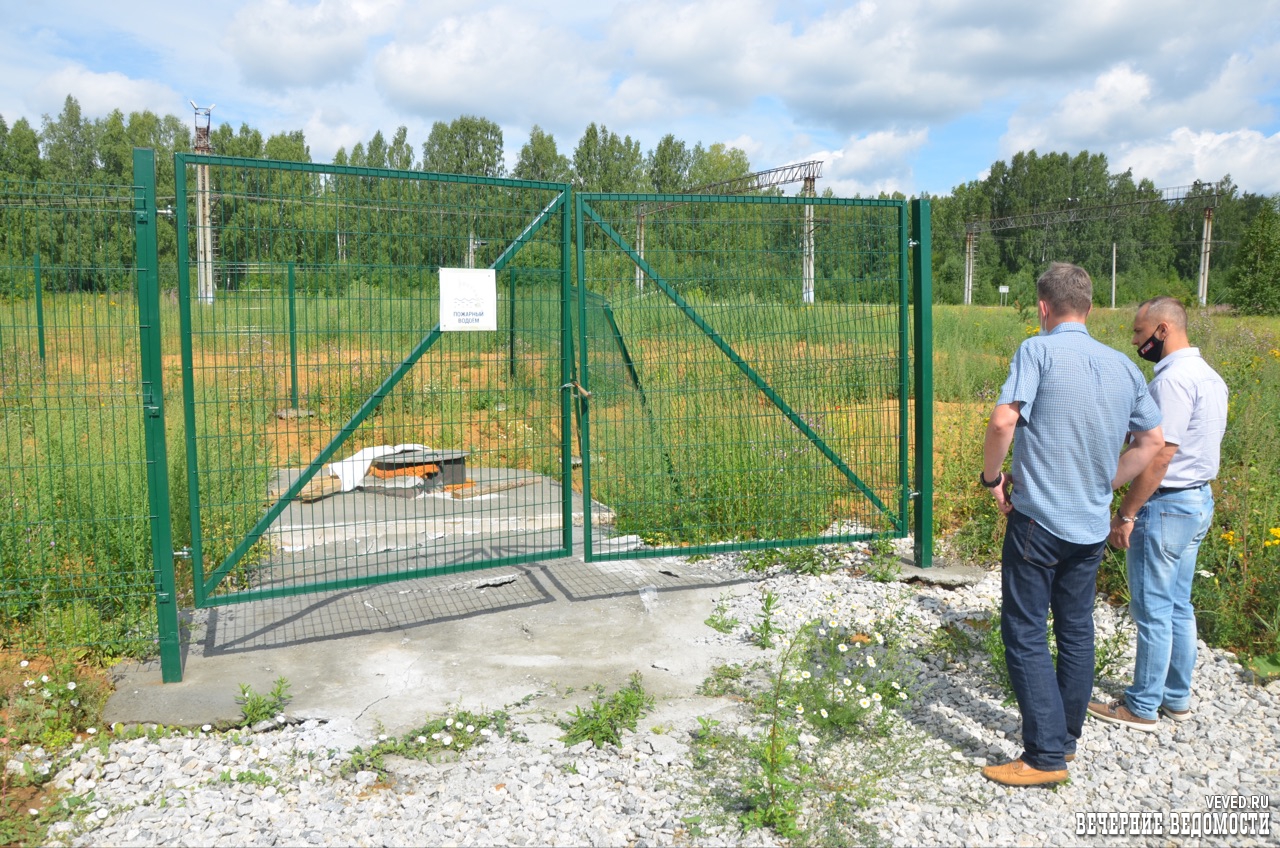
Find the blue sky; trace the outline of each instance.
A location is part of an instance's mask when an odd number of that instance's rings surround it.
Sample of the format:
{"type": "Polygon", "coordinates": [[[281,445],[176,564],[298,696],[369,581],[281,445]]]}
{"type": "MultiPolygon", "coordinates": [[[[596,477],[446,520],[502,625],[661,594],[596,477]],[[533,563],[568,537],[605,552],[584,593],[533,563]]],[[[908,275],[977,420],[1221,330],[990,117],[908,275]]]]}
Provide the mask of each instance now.
{"type": "Polygon", "coordinates": [[[248,124],[266,135],[302,129],[315,161],[329,161],[337,150],[405,126],[418,155],[434,121],[479,114],[501,125],[510,165],[536,123],[569,155],[590,121],[636,139],[647,152],[668,132],[692,144],[722,143],[745,150],[756,170],[817,158],[826,161],[819,186],[849,197],[888,191],[946,193],[1020,150],[1104,153],[1114,172],[1126,168],[1164,188],[1231,175],[1243,191],[1280,194],[1280,0],[1094,0],[1041,3],[1024,0],[882,0],[878,2],[817,2],[813,0],[647,0],[643,2],[556,0],[445,2],[438,0],[208,0],[204,3],[0,0],[0,113],[9,125],[24,117],[37,128],[73,95],[88,118],[144,109],[191,119],[190,101],[214,108],[213,123],[248,124]]]}

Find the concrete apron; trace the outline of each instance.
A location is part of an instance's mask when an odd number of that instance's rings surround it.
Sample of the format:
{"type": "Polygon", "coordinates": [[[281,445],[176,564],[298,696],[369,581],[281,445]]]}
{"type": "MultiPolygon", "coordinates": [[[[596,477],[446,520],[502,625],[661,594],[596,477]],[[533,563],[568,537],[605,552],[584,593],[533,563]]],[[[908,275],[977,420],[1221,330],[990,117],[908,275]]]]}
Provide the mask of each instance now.
{"type": "MultiPolygon", "coordinates": [[[[294,596],[191,611],[184,618],[182,683],[163,684],[158,662],[122,664],[115,669],[115,690],[103,714],[106,722],[228,726],[240,722],[240,684],[266,695],[280,676],[290,683],[289,719],[342,722],[365,733],[406,731],[451,708],[501,709],[528,697],[576,690],[585,703],[585,688],[600,684],[612,693],[638,671],[661,709],[707,713],[715,707],[694,692],[718,664],[759,660],[762,651],[740,639],[725,639],[704,624],[722,594],[757,592],[753,579],[712,559],[690,564],[677,556],[587,563],[581,560],[581,531],[575,531],[576,557],[390,582],[365,588],[294,596]]],[[[543,477],[502,469],[470,469],[468,475],[489,492],[458,500],[442,494],[408,499],[359,490],[305,504],[292,502],[266,535],[275,540],[278,553],[259,581],[265,586],[305,581],[320,567],[330,577],[406,570],[408,560],[427,556],[432,561],[553,550],[560,544],[563,523],[557,484],[543,477]]],[[[600,549],[624,552],[641,544],[637,538],[606,539],[613,516],[605,506],[591,504],[600,549]]],[[[927,573],[907,564],[901,579],[976,579],[972,569],[934,568],[927,573]]],[[[573,523],[581,527],[584,511],[580,496],[572,506],[573,523]]],[[[285,473],[275,484],[282,490],[293,480],[285,473]]]]}
{"type": "Polygon", "coordinates": [[[590,563],[572,558],[421,579],[323,595],[307,595],[194,611],[184,646],[183,682],[162,684],[158,662],[117,666],[115,690],[104,713],[104,721],[194,727],[238,724],[240,684],[266,695],[280,676],[288,680],[292,699],[284,710],[291,720],[320,719],[348,724],[363,732],[403,733],[452,708],[488,710],[506,707],[532,695],[549,698],[572,689],[584,696],[555,706],[556,712],[585,701],[585,688],[602,684],[609,693],[623,686],[634,671],[642,675],[644,688],[659,701],[658,723],[663,710],[703,715],[721,708],[694,692],[718,664],[758,660],[761,649],[741,641],[724,642],[704,623],[721,594],[755,592],[735,573],[669,558],[590,563]]]}

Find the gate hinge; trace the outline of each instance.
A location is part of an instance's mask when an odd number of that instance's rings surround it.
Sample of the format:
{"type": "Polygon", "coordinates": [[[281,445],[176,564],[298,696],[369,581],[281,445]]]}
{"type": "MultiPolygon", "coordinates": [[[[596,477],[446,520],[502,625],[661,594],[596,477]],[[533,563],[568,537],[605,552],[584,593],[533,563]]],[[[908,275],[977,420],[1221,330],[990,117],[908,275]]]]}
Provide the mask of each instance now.
{"type": "Polygon", "coordinates": [[[587,399],[591,398],[591,392],[585,389],[576,381],[571,381],[564,384],[560,387],[561,390],[572,389],[580,396],[587,399]]]}

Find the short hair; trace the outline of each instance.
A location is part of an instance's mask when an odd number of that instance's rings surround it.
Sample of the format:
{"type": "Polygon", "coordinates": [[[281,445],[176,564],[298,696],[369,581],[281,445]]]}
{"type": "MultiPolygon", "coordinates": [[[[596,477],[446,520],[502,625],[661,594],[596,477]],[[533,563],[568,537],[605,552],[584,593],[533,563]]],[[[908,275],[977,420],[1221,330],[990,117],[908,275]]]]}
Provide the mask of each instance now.
{"type": "Polygon", "coordinates": [[[1147,317],[1157,322],[1167,323],[1183,331],[1187,330],[1187,312],[1180,300],[1172,296],[1165,295],[1151,298],[1139,305],[1139,315],[1145,308],[1147,317]]]}
{"type": "Polygon", "coordinates": [[[1070,263],[1054,262],[1037,280],[1037,295],[1040,300],[1045,302],[1051,314],[1055,316],[1072,315],[1087,315],[1093,303],[1093,286],[1091,278],[1083,268],[1070,263]]]}

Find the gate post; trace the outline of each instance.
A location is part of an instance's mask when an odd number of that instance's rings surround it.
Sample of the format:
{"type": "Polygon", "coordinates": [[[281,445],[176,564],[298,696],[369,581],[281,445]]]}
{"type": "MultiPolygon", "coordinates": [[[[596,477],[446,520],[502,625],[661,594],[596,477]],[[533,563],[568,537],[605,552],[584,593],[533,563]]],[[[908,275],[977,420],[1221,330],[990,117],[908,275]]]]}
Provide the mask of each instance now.
{"type": "Polygon", "coordinates": [[[162,678],[165,683],[182,681],[182,668],[172,538],[163,398],[159,292],[155,158],[154,150],[134,148],[133,164],[136,285],[139,320],[142,409],[145,439],[153,572],[154,572],[162,678]]]}
{"type": "MultiPolygon", "coordinates": [[[[581,332],[585,341],[585,328],[582,324],[584,315],[579,306],[583,299],[583,281],[578,270],[578,299],[570,302],[572,287],[571,274],[575,219],[577,223],[578,262],[581,263],[581,217],[575,213],[577,200],[570,187],[565,184],[560,212],[561,236],[561,277],[560,281],[561,321],[560,345],[561,349],[561,386],[560,390],[562,503],[562,545],[570,557],[573,551],[573,498],[572,481],[573,409],[577,403],[576,399],[571,399],[565,387],[572,381],[574,368],[573,317],[577,310],[581,332]]],[[[592,512],[589,483],[589,450],[581,447],[583,475],[583,521],[584,557],[589,555],[592,530],[592,512]]],[[[580,444],[586,445],[585,434],[580,444]]],[[[584,347],[582,353],[584,363],[586,352],[584,347]]]]}
{"type": "Polygon", "coordinates": [[[915,463],[914,560],[919,568],[931,567],[933,554],[933,421],[931,227],[929,201],[925,199],[911,200],[912,296],[914,303],[913,319],[914,341],[914,390],[915,400],[914,421],[915,463]]]}
{"type": "MultiPolygon", "coordinates": [[[[570,435],[572,409],[578,409],[579,449],[581,454],[583,521],[583,560],[592,562],[594,527],[593,523],[591,475],[590,404],[583,402],[581,395],[571,397],[565,392],[570,386],[573,352],[572,334],[568,334],[569,345],[565,347],[563,370],[566,382],[562,386],[562,430],[570,435]]],[[[572,202],[572,218],[564,218],[564,228],[567,233],[571,222],[574,228],[573,253],[577,296],[578,373],[581,386],[589,390],[588,359],[586,321],[586,282],[584,236],[584,203],[579,193],[567,191],[566,208],[572,202]]],[[[572,439],[567,435],[564,442],[564,471],[567,491],[572,488],[571,461],[572,439]]],[[[567,239],[562,248],[562,267],[569,269],[568,259],[570,247],[567,239]]]]}

